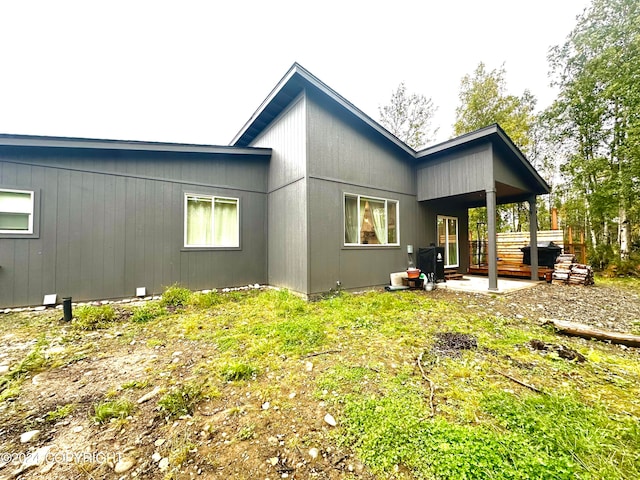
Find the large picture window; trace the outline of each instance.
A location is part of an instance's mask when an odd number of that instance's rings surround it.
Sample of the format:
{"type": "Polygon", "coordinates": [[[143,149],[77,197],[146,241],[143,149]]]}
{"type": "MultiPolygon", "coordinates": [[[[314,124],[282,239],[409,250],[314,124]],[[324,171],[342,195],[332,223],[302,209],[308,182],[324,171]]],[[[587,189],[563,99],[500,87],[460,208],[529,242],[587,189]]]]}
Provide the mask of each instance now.
{"type": "Polygon", "coordinates": [[[438,245],[444,247],[445,255],[445,268],[454,268],[459,266],[458,230],[458,217],[438,216],[437,219],[438,245]]]}
{"type": "Polygon", "coordinates": [[[359,245],[386,245],[395,246],[399,245],[399,201],[349,194],[344,194],[344,241],[346,246],[359,245]]]}
{"type": "Polygon", "coordinates": [[[229,198],[203,195],[185,194],[185,247],[239,247],[239,200],[235,198],[229,198]]]}
{"type": "Polygon", "coordinates": [[[34,192],[30,191],[7,189],[0,189],[0,233],[5,234],[34,234],[34,192]]]}

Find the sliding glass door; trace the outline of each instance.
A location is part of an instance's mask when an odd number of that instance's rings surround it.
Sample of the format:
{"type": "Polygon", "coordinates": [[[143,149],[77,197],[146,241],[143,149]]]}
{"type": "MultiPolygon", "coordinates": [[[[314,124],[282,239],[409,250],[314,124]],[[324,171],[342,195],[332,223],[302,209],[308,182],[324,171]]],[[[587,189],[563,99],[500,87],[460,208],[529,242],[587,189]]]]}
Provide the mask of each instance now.
{"type": "Polygon", "coordinates": [[[437,223],[438,245],[444,247],[445,257],[445,268],[457,268],[459,265],[459,253],[458,230],[458,221],[457,217],[439,216],[437,218],[437,223]]]}

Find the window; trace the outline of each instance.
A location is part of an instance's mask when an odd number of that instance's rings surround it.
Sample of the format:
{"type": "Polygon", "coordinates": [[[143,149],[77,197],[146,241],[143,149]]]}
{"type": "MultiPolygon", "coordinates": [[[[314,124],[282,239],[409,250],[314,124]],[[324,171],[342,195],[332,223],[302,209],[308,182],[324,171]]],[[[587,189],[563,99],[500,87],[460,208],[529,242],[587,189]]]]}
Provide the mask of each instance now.
{"type": "Polygon", "coordinates": [[[34,234],[34,192],[30,191],[7,189],[0,189],[0,233],[5,234],[34,234]]]}
{"type": "Polygon", "coordinates": [[[399,246],[398,210],[399,201],[348,194],[344,195],[344,239],[345,245],[388,245],[399,246]]]}
{"type": "Polygon", "coordinates": [[[438,216],[437,221],[438,245],[444,247],[445,255],[445,268],[459,267],[458,231],[458,220],[456,217],[438,216]]]}
{"type": "Polygon", "coordinates": [[[239,247],[239,219],[238,208],[239,200],[235,198],[228,198],[190,194],[185,194],[185,247],[239,247]]]}

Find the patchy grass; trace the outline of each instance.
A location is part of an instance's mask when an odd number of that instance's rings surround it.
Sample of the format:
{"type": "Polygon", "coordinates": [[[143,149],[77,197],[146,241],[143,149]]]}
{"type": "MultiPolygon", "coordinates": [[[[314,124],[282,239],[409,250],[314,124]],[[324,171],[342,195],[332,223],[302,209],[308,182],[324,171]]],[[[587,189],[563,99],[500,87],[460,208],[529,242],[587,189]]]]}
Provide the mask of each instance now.
{"type": "Polygon", "coordinates": [[[131,415],[135,407],[133,403],[126,399],[118,399],[116,400],[110,400],[98,403],[94,407],[94,412],[93,419],[98,423],[104,423],[109,421],[112,419],[123,419],[131,415]]]}
{"type": "MultiPolygon", "coordinates": [[[[70,415],[95,418],[91,439],[111,438],[116,431],[121,445],[136,445],[141,458],[150,458],[155,451],[170,460],[166,478],[224,475],[230,478],[278,478],[285,473],[295,478],[494,479],[550,478],[611,479],[640,478],[640,351],[600,342],[560,336],[520,314],[509,296],[467,296],[450,292],[340,293],[309,303],[289,292],[275,290],[195,294],[175,285],[166,290],[162,301],[132,308],[129,319],[89,321],[103,330],[70,328],[52,317],[3,316],[6,331],[16,335],[1,345],[25,344],[20,353],[11,353],[11,369],[0,381],[0,424],[12,421],[14,438],[38,417],[54,422],[70,415]],[[81,401],[61,399],[58,391],[23,380],[45,370],[86,397],[81,401]],[[580,363],[530,348],[529,341],[534,338],[550,344],[561,344],[580,352],[587,360],[580,363]],[[152,400],[136,405],[131,402],[154,388],[160,391],[152,400]],[[322,419],[327,412],[336,417],[337,427],[328,427],[322,419]],[[307,453],[313,446],[322,454],[312,463],[307,453]],[[94,367],[113,359],[114,371],[94,367]],[[33,405],[48,399],[50,403],[35,414],[33,405]],[[40,389],[57,394],[50,397],[41,395],[40,389]]],[[[138,466],[140,478],[158,476],[156,462],[138,466]]],[[[113,472],[97,468],[91,475],[115,478],[113,472]]],[[[55,444],[56,432],[48,432],[47,440],[55,444]]]]}
{"type": "Polygon", "coordinates": [[[94,330],[108,328],[116,318],[116,313],[114,308],[110,305],[92,306],[94,305],[87,305],[76,308],[72,324],[76,329],[83,330],[94,330]]]}

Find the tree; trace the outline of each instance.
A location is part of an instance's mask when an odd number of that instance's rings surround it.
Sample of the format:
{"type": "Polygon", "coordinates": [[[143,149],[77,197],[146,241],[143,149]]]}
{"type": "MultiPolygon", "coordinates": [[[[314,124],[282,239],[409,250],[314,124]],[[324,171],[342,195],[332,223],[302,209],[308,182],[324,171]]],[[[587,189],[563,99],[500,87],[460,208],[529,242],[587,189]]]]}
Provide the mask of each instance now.
{"type": "Polygon", "coordinates": [[[398,138],[414,149],[418,150],[434,139],[437,129],[433,129],[431,122],[434,114],[437,109],[433,104],[432,100],[420,94],[413,93],[409,94],[403,81],[397,88],[392,94],[389,104],[379,108],[380,123],[398,138]]]}
{"type": "MultiPolygon", "coordinates": [[[[454,126],[454,135],[460,135],[497,123],[501,126],[518,147],[526,154],[533,151],[534,126],[536,118],[534,110],[537,99],[526,89],[521,96],[507,95],[504,67],[488,71],[482,61],[472,75],[465,75],[461,81],[459,98],[461,103],[456,109],[456,120],[454,126]]],[[[508,230],[519,231],[528,221],[528,212],[522,203],[498,207],[497,230],[502,231],[508,230]]],[[[469,210],[469,226],[487,224],[486,207],[469,210]]]]}
{"type": "Polygon", "coordinates": [[[594,0],[589,9],[578,18],[577,24],[564,44],[553,48],[549,57],[555,84],[560,90],[558,98],[545,114],[558,140],[568,147],[562,170],[567,184],[567,196],[581,199],[585,207],[585,218],[593,252],[605,250],[612,237],[616,238],[615,245],[620,259],[625,259],[630,253],[633,235],[640,223],[640,209],[636,200],[640,194],[640,76],[640,2],[636,0],[594,0]]]}

